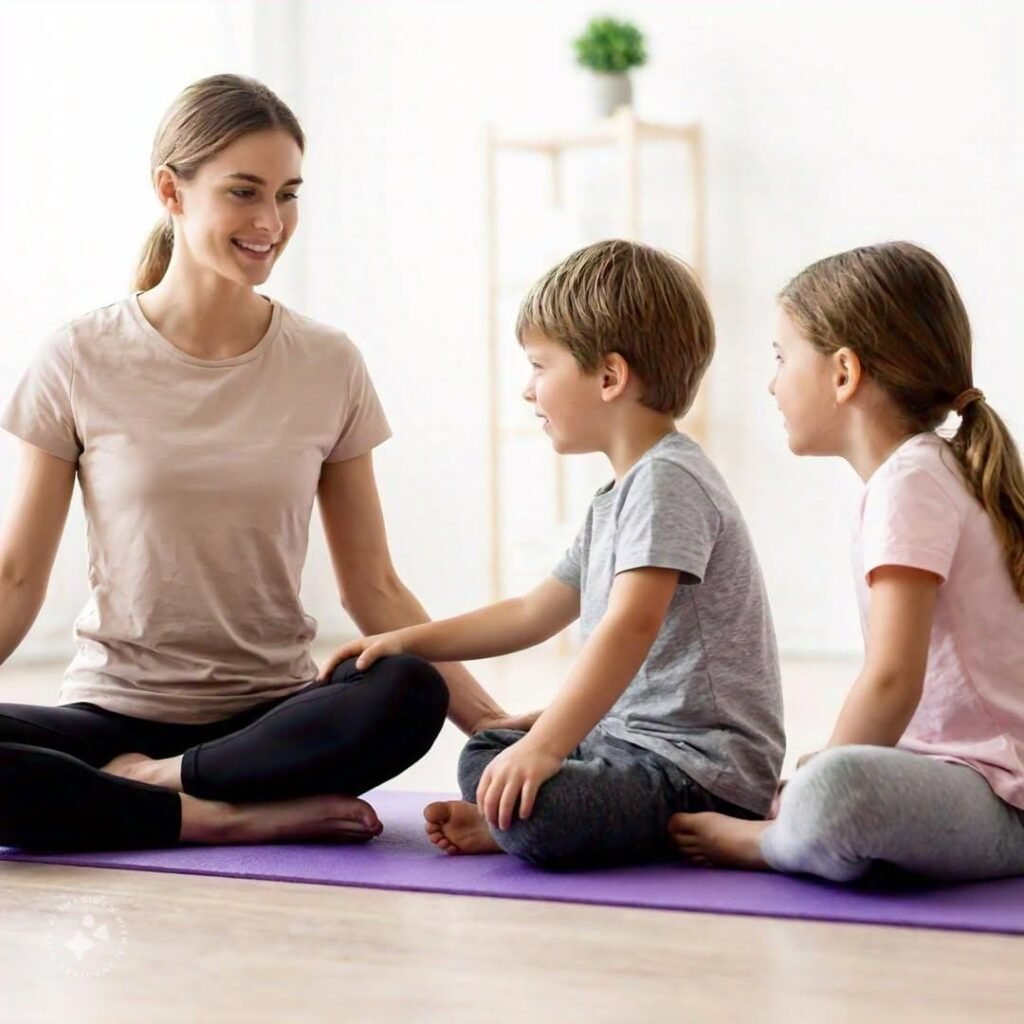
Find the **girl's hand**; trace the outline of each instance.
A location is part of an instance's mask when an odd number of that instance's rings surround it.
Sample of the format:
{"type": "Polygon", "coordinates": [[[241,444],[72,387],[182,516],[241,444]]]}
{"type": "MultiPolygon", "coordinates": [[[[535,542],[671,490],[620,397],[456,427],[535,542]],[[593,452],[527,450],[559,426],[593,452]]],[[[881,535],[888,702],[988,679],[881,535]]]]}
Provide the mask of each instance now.
{"type": "Polygon", "coordinates": [[[362,637],[342,645],[331,654],[321,669],[317,677],[317,682],[323,682],[330,677],[331,672],[343,661],[357,656],[356,669],[365,670],[380,658],[403,653],[404,648],[401,638],[401,630],[367,637],[362,637]]]}
{"type": "Polygon", "coordinates": [[[523,820],[530,816],[540,786],[560,770],[564,759],[529,742],[529,737],[525,737],[500,754],[488,765],[481,778],[476,795],[478,807],[490,825],[507,830],[514,820],[517,799],[519,803],[519,815],[523,820]]]}

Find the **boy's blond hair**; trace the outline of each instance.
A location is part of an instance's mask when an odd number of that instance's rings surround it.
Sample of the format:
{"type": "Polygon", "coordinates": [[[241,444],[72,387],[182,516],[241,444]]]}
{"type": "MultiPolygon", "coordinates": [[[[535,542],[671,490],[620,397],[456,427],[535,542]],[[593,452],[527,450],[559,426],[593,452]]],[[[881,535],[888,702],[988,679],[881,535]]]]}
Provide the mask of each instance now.
{"type": "Polygon", "coordinates": [[[691,405],[714,351],[714,326],[709,306],[691,269],[679,259],[657,248],[622,240],[607,240],[580,249],[547,272],[530,290],[520,308],[515,331],[522,344],[526,332],[537,332],[567,347],[585,373],[596,372],[603,357],[618,352],[641,381],[643,405],[680,418],[691,405]]]}

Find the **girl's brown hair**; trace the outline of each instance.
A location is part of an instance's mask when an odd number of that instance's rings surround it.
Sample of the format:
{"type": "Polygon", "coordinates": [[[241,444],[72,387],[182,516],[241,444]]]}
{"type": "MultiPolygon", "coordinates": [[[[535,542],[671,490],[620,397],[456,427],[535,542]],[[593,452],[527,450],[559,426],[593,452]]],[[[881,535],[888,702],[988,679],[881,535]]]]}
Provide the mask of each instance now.
{"type": "MultiPolygon", "coordinates": [[[[302,152],[305,148],[305,137],[297,118],[285,103],[263,84],[252,79],[232,74],[223,74],[205,78],[190,85],[177,98],[160,123],[151,154],[151,171],[167,165],[182,179],[191,180],[201,165],[240,137],[249,133],[274,129],[284,130],[294,138],[302,152]]],[[[134,278],[134,290],[145,291],[157,285],[167,271],[173,247],[173,225],[170,217],[164,217],[152,230],[142,250],[134,278]]]]}
{"type": "Polygon", "coordinates": [[[914,432],[931,431],[941,425],[952,410],[961,414],[959,429],[947,442],[960,465],[966,484],[991,518],[1005,553],[1014,589],[1024,602],[1024,472],[1019,451],[1005,424],[973,385],[971,329],[964,305],[949,272],[930,252],[907,242],[895,242],[850,250],[814,263],[788,283],[778,297],[783,308],[806,338],[825,355],[846,347],[856,354],[865,370],[890,395],[914,432]]]}

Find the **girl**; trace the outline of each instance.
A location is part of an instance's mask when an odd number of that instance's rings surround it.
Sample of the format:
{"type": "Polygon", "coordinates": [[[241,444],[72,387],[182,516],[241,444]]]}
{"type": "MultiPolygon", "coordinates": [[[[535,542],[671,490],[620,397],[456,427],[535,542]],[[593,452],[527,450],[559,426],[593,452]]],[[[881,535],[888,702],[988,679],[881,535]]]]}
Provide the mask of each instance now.
{"type": "Polygon", "coordinates": [[[1024,873],[1024,477],[1020,455],[1005,425],[972,382],[970,326],[951,276],[933,255],[911,244],[896,243],[851,250],[810,266],[780,293],[776,375],[770,388],[785,419],[791,449],[797,454],[839,455],[848,461],[866,483],[855,529],[854,556],[857,592],[866,639],[866,663],[848,696],[827,749],[806,759],[782,794],[776,821],[743,822],[717,814],[676,815],[669,828],[681,853],[696,862],[807,873],[838,881],[856,880],[878,861],[937,879],[966,880],[1024,873]],[[935,432],[951,411],[961,418],[955,435],[947,442],[935,432]]]}
{"type": "Polygon", "coordinates": [[[19,645],[41,606],[77,475],[88,525],[90,600],[76,623],[77,656],[67,671],[58,707],[0,705],[0,844],[64,849],[130,847],[285,839],[369,839],[382,829],[372,807],[354,797],[403,770],[427,752],[443,723],[450,696],[452,720],[470,732],[501,717],[496,707],[463,667],[446,665],[443,676],[418,658],[393,659],[364,673],[343,663],[319,686],[309,649],[316,623],[303,612],[298,595],[313,500],[318,499],[343,603],[364,633],[425,621],[425,613],[391,567],[370,453],[390,432],[361,356],[348,337],[257,293],[296,230],[304,135],[294,115],[269,89],[249,79],[220,74],[184,90],[159,128],[152,156],[154,189],[165,213],[145,248],[133,295],[70,323],[50,338],[16,390],[0,424],[21,439],[21,477],[0,543],[0,663],[19,645]]]}

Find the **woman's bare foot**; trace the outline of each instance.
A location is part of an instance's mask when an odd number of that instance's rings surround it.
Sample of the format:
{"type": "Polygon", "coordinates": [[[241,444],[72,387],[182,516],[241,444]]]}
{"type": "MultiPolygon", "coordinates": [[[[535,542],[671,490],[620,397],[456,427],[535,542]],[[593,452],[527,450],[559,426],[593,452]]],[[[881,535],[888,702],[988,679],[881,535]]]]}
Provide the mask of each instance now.
{"type": "Polygon", "coordinates": [[[491,854],[503,852],[495,840],[485,819],[474,804],[463,801],[432,802],[424,810],[427,835],[436,846],[448,854],[491,854]]]}
{"type": "Polygon", "coordinates": [[[128,779],[175,790],[182,792],[181,773],[182,755],[161,759],[153,759],[139,753],[126,753],[117,756],[100,769],[105,772],[128,779]]]}
{"type": "Polygon", "coordinates": [[[364,801],[353,797],[330,795],[259,804],[233,804],[203,800],[181,793],[182,809],[181,841],[187,843],[218,844],[247,844],[309,840],[340,843],[364,842],[379,836],[383,828],[373,808],[364,801]]]}
{"type": "Polygon", "coordinates": [[[770,870],[760,852],[760,837],[770,823],[766,821],[752,821],[709,812],[691,814],[681,813],[673,815],[669,823],[669,833],[673,842],[685,858],[698,865],[714,865],[752,870],[770,870]]]}
{"type": "Polygon", "coordinates": [[[141,763],[152,761],[147,756],[139,753],[125,753],[114,758],[99,770],[124,778],[134,778],[133,769],[141,763]]]}

